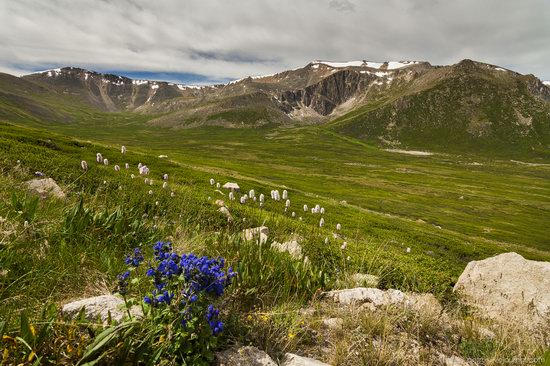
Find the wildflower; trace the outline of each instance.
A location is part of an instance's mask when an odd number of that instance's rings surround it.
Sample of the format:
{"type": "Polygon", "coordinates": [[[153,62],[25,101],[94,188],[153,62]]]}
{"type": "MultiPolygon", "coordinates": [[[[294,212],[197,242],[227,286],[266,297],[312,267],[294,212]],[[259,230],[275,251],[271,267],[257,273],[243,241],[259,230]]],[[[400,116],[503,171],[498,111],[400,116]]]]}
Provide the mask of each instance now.
{"type": "Polygon", "coordinates": [[[101,163],[103,162],[103,158],[101,153],[97,153],[96,156],[96,161],[97,163],[101,163]]]}
{"type": "Polygon", "coordinates": [[[264,202],[260,202],[260,205],[259,203],[260,208],[264,206],[264,202]]]}
{"type": "Polygon", "coordinates": [[[340,250],[345,250],[347,247],[347,242],[343,242],[343,243],[340,248],[342,249],[340,250]]]}
{"type": "Polygon", "coordinates": [[[149,195],[152,195],[153,193],[152,189],[151,191],[150,189],[148,192],[149,195]]]}
{"type": "Polygon", "coordinates": [[[259,199],[260,203],[263,204],[265,200],[265,198],[264,194],[260,194],[259,199]]]}
{"type": "Polygon", "coordinates": [[[118,172],[119,170],[120,172],[120,166],[119,165],[115,165],[114,168],[114,170],[118,172]]]}
{"type": "Polygon", "coordinates": [[[325,208],[321,207],[320,212],[322,214],[326,213],[325,212],[325,208]]]}
{"type": "Polygon", "coordinates": [[[303,208],[304,210],[304,212],[308,212],[308,208],[307,204],[304,204],[303,208]]]}
{"type": "Polygon", "coordinates": [[[348,261],[352,260],[351,259],[351,257],[349,256],[345,259],[348,261]]]}
{"type": "Polygon", "coordinates": [[[319,223],[319,227],[322,228],[324,224],[325,220],[324,222],[324,218],[321,218],[319,223]]]}
{"type": "Polygon", "coordinates": [[[411,248],[409,247],[406,248],[406,253],[411,253],[411,248]]]}
{"type": "Polygon", "coordinates": [[[150,179],[149,182],[150,185],[153,185],[153,179],[150,179]]]}
{"type": "Polygon", "coordinates": [[[289,199],[287,199],[285,203],[285,207],[288,208],[289,208],[291,203],[289,199]]]}
{"type": "Polygon", "coordinates": [[[127,295],[128,285],[129,284],[128,279],[131,273],[128,271],[125,272],[117,276],[118,283],[117,286],[117,291],[122,295],[127,295]]]}
{"type": "Polygon", "coordinates": [[[246,202],[246,198],[247,197],[244,196],[240,197],[240,202],[241,204],[245,204],[246,202]]]}
{"type": "Polygon", "coordinates": [[[107,183],[106,179],[105,181],[104,179],[103,184],[106,185],[107,183]]]}
{"type": "Polygon", "coordinates": [[[144,181],[145,184],[149,184],[149,179],[147,178],[145,178],[144,181]]]}
{"type": "Polygon", "coordinates": [[[159,201],[155,201],[155,205],[158,206],[159,205],[159,201]]]}
{"type": "Polygon", "coordinates": [[[175,192],[171,192],[170,196],[171,194],[171,197],[175,197],[175,192]]]}
{"type": "Polygon", "coordinates": [[[127,163],[125,163],[125,169],[129,170],[127,169],[129,169],[129,164],[127,163]]]}
{"type": "Polygon", "coordinates": [[[329,241],[328,237],[325,237],[324,243],[327,244],[329,244],[329,241]]]}
{"type": "Polygon", "coordinates": [[[210,182],[210,185],[214,185],[215,183],[215,181],[212,177],[209,182],[210,182]]]}
{"type": "Polygon", "coordinates": [[[88,165],[86,161],[84,160],[82,160],[81,163],[81,167],[83,171],[87,171],[88,169],[88,165]]]}
{"type": "Polygon", "coordinates": [[[297,214],[293,211],[291,214],[292,217],[294,218],[296,215],[297,214]]]}
{"type": "Polygon", "coordinates": [[[254,189],[251,189],[249,192],[249,196],[251,199],[255,198],[255,193],[254,189]]]}
{"type": "Polygon", "coordinates": [[[164,174],[163,176],[163,180],[167,181],[168,179],[168,174],[164,174]]]}
{"type": "Polygon", "coordinates": [[[299,221],[302,221],[302,217],[299,217],[299,221]]]}
{"type": "Polygon", "coordinates": [[[136,247],[133,251],[132,255],[126,255],[125,263],[134,267],[138,267],[140,263],[144,262],[144,258],[143,256],[140,248],[136,247]]]}
{"type": "Polygon", "coordinates": [[[163,182],[163,184],[162,188],[164,188],[164,189],[168,187],[168,183],[167,182],[163,182]]]}
{"type": "Polygon", "coordinates": [[[219,189],[221,188],[221,184],[219,183],[220,182],[216,183],[216,188],[219,189]]]}
{"type": "Polygon", "coordinates": [[[337,231],[341,230],[341,225],[339,222],[336,226],[336,230],[339,230],[337,231]]]}
{"type": "Polygon", "coordinates": [[[106,157],[103,161],[103,163],[106,167],[109,163],[108,158],[107,160],[106,157]]]}
{"type": "Polygon", "coordinates": [[[235,197],[233,191],[232,191],[230,192],[229,193],[229,199],[231,200],[235,200],[235,197]]]}
{"type": "Polygon", "coordinates": [[[126,153],[126,148],[123,144],[123,146],[121,146],[121,153],[124,154],[126,153]]]}
{"type": "Polygon", "coordinates": [[[142,165],[139,169],[139,174],[142,175],[148,175],[149,173],[150,172],[148,167],[144,165],[142,165]]]}
{"type": "Polygon", "coordinates": [[[138,170],[142,168],[143,164],[141,162],[139,163],[138,164],[138,170]]]}
{"type": "Polygon", "coordinates": [[[131,179],[134,179],[135,177],[135,175],[133,174],[131,174],[131,179]]]}
{"type": "Polygon", "coordinates": [[[286,200],[288,197],[288,192],[287,190],[283,190],[282,195],[282,199],[286,200]]]}
{"type": "Polygon", "coordinates": [[[296,334],[295,334],[291,332],[288,333],[288,338],[291,339],[295,338],[296,334]]]}

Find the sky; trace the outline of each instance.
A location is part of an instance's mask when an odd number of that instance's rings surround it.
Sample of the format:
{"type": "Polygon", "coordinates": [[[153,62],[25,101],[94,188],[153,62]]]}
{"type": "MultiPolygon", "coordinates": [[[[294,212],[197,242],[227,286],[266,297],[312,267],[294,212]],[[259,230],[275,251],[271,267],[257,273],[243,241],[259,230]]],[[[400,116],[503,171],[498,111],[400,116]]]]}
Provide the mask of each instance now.
{"type": "Polygon", "coordinates": [[[418,60],[437,65],[454,64],[466,58],[498,65],[525,74],[533,74],[544,80],[550,80],[550,0],[240,0],[236,1],[222,0],[0,0],[0,71],[16,75],[65,66],[74,66],[101,72],[110,72],[131,77],[194,84],[208,84],[272,73],[304,66],[313,60],[340,61],[360,60],[377,61],[418,60]]]}

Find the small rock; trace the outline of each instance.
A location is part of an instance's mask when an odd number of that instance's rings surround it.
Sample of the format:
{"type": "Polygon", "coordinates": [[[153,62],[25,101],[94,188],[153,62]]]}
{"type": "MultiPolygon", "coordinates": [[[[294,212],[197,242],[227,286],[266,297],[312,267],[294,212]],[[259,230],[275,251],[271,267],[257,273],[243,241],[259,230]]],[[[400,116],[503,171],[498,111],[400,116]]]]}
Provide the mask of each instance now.
{"type": "Polygon", "coordinates": [[[225,215],[227,218],[228,222],[233,222],[233,218],[228,208],[224,206],[222,207],[220,207],[218,211],[225,215]]]}
{"type": "Polygon", "coordinates": [[[221,186],[225,189],[229,189],[231,191],[240,191],[240,188],[238,184],[233,182],[228,182],[221,186]]]}
{"type": "Polygon", "coordinates": [[[289,353],[287,353],[284,358],[281,364],[281,366],[330,366],[329,364],[310,358],[304,357],[289,353]]]}
{"type": "MultiPolygon", "coordinates": [[[[102,295],[94,297],[87,298],[72,302],[64,305],[62,309],[62,313],[72,318],[76,317],[80,312],[82,308],[85,308],[85,317],[89,320],[96,320],[99,318],[103,321],[107,321],[110,312],[111,319],[117,322],[119,322],[128,316],[123,298],[113,295],[102,295]]],[[[134,306],[130,311],[131,315],[139,318],[143,316],[141,308],[139,306],[134,306]]]]}
{"type": "Polygon", "coordinates": [[[66,195],[52,178],[46,178],[42,179],[34,179],[26,182],[27,187],[32,193],[37,194],[43,199],[49,196],[54,196],[54,197],[62,199],[66,197],[66,195]]]}
{"type": "Polygon", "coordinates": [[[244,239],[248,241],[255,240],[253,239],[258,239],[260,244],[263,244],[267,242],[267,240],[269,232],[269,228],[265,226],[259,226],[261,227],[252,228],[243,230],[242,234],[244,239]]]}
{"type": "Polygon", "coordinates": [[[438,357],[441,362],[446,366],[470,366],[470,363],[467,362],[463,359],[457,356],[451,355],[453,356],[447,356],[441,353],[439,353],[438,357]]]}
{"type": "Polygon", "coordinates": [[[218,366],[277,366],[277,364],[272,360],[268,354],[255,347],[249,346],[244,347],[233,347],[221,352],[216,352],[216,358],[218,366]]]}
{"type": "Polygon", "coordinates": [[[496,337],[495,333],[487,328],[482,327],[478,328],[479,335],[487,339],[492,340],[496,337]]]}
{"type": "Polygon", "coordinates": [[[293,258],[297,259],[301,259],[303,254],[302,255],[302,250],[301,246],[297,240],[294,239],[283,243],[273,242],[271,245],[271,247],[279,251],[284,252],[288,252],[293,258]]]}
{"type": "Polygon", "coordinates": [[[332,330],[342,330],[343,328],[343,319],[339,318],[327,318],[329,319],[324,319],[323,322],[324,326],[332,330]]]}

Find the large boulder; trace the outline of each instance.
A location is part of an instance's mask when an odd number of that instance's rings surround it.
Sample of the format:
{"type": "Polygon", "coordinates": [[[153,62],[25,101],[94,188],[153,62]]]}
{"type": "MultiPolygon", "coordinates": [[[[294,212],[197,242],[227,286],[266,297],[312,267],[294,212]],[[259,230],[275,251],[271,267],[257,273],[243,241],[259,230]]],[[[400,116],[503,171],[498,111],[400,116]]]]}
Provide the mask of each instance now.
{"type": "Polygon", "coordinates": [[[529,329],[540,328],[550,330],[550,262],[541,262],[524,259],[521,255],[512,252],[502,254],[483,260],[469,262],[454,288],[463,302],[475,308],[480,316],[503,322],[511,322],[529,329]]]}
{"type": "Polygon", "coordinates": [[[222,366],[277,366],[277,364],[272,360],[268,354],[255,347],[249,346],[244,347],[233,347],[223,351],[216,353],[217,365],[222,366]]]}
{"type": "MultiPolygon", "coordinates": [[[[104,322],[108,320],[109,314],[112,320],[118,322],[128,317],[128,313],[126,309],[124,299],[118,296],[112,295],[102,295],[83,299],[69,303],[63,306],[62,311],[63,314],[72,318],[76,317],[80,312],[82,308],[84,308],[86,318],[93,321],[100,319],[104,322]]],[[[142,317],[143,315],[141,308],[137,306],[133,306],[130,312],[133,317],[142,317]]]]}
{"type": "Polygon", "coordinates": [[[29,191],[40,196],[43,199],[51,196],[62,199],[66,197],[65,193],[62,190],[52,178],[44,178],[42,179],[34,179],[26,182],[27,187],[29,191]]]}
{"type": "Polygon", "coordinates": [[[289,353],[287,353],[284,358],[281,364],[281,366],[330,366],[329,364],[310,358],[304,357],[289,353]]]}

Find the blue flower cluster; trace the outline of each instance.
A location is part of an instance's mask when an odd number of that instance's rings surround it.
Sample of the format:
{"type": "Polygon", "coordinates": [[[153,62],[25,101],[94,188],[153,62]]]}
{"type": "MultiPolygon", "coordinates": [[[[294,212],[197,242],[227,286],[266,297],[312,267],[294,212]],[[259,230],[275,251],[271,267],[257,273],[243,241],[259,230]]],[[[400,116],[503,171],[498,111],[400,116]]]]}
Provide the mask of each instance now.
{"type": "Polygon", "coordinates": [[[128,286],[129,282],[128,281],[130,274],[129,270],[117,276],[118,283],[117,286],[117,291],[122,295],[126,295],[128,291],[128,286]]]}
{"type": "MultiPolygon", "coordinates": [[[[154,264],[149,262],[149,267],[146,272],[146,276],[150,277],[155,288],[142,301],[154,307],[174,305],[173,309],[179,311],[182,326],[186,327],[188,323],[196,312],[203,314],[208,296],[219,297],[223,295],[225,289],[236,275],[232,268],[224,272],[225,262],[223,258],[199,257],[193,254],[179,255],[173,251],[172,243],[159,241],[153,245],[154,255],[154,264]]],[[[219,318],[219,311],[210,303],[204,315],[214,336],[223,331],[224,324],[219,318]]],[[[126,264],[136,267],[144,260],[140,250],[136,248],[132,256],[127,256],[126,264]]]]}
{"type": "Polygon", "coordinates": [[[135,248],[133,251],[133,255],[127,255],[125,261],[126,264],[134,267],[138,267],[140,263],[144,261],[144,258],[141,252],[141,248],[135,248]]]}
{"type": "Polygon", "coordinates": [[[209,305],[207,310],[206,317],[206,318],[211,329],[213,335],[217,335],[223,331],[223,327],[224,325],[222,321],[218,319],[219,314],[219,310],[215,309],[213,305],[209,305]]]}

